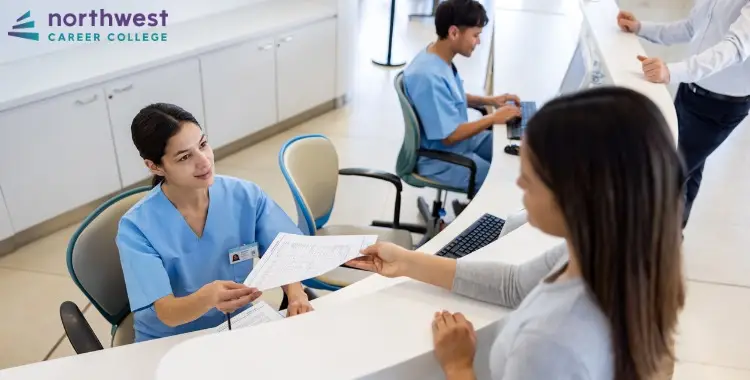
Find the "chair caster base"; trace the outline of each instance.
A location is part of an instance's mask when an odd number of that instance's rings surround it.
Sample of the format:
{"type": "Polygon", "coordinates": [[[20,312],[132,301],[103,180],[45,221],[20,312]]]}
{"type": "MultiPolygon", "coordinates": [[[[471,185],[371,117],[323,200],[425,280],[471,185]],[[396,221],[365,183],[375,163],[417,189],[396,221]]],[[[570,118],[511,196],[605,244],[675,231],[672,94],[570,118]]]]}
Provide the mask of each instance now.
{"type": "Polygon", "coordinates": [[[468,205],[468,203],[463,203],[458,200],[459,199],[454,199],[452,203],[452,205],[454,212],[455,216],[458,217],[468,205]]]}

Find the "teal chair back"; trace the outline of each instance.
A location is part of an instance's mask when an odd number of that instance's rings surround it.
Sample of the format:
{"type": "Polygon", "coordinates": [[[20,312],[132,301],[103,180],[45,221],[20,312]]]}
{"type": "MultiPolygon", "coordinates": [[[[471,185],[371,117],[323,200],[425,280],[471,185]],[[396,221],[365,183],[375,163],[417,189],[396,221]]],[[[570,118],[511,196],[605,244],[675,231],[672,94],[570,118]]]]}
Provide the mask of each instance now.
{"type": "Polygon", "coordinates": [[[404,136],[401,148],[398,155],[396,167],[396,174],[405,181],[414,186],[423,187],[422,181],[415,181],[413,175],[416,171],[417,161],[418,157],[417,153],[420,147],[420,122],[415,110],[406,93],[404,82],[404,74],[402,70],[395,77],[394,84],[401,108],[404,124],[404,136]]]}
{"type": "Polygon", "coordinates": [[[71,237],[68,245],[66,257],[68,270],[74,282],[104,318],[113,325],[112,334],[114,335],[118,327],[130,314],[130,308],[118,250],[115,242],[120,218],[152,188],[145,186],[123,192],[106,201],[92,212],[81,224],[71,237]]]}

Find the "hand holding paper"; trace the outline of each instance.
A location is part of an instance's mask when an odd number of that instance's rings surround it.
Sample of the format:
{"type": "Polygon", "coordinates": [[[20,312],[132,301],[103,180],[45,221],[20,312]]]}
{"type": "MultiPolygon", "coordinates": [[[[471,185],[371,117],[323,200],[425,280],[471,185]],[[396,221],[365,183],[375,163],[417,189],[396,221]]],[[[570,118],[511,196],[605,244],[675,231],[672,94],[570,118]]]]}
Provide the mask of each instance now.
{"type": "Polygon", "coordinates": [[[246,279],[244,284],[262,291],[297,282],[322,275],[355,258],[361,256],[361,250],[375,243],[377,239],[376,235],[315,236],[309,236],[280,233],[275,239],[253,270],[246,279]]]}

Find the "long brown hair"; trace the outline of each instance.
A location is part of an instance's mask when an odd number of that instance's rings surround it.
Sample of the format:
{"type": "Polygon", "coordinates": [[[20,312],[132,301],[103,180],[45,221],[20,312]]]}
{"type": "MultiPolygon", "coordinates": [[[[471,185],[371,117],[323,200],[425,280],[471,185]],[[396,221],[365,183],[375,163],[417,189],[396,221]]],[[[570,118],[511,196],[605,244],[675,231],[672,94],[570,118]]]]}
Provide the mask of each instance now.
{"type": "Polygon", "coordinates": [[[555,196],[564,215],[569,241],[580,264],[583,278],[610,323],[615,357],[615,380],[651,380],[674,361],[673,342],[679,312],[684,304],[684,285],[681,260],[681,226],[683,170],[672,134],[660,110],[650,99],[635,91],[616,87],[602,87],[554,99],[543,107],[529,122],[524,139],[524,149],[529,148],[532,166],[555,196]]]}

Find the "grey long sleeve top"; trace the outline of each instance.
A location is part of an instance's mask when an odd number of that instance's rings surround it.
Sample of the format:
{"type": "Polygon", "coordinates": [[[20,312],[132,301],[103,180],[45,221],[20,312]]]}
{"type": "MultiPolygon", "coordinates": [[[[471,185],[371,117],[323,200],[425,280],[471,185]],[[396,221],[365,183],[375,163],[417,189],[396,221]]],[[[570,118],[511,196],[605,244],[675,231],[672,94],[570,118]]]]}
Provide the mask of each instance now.
{"type": "Polygon", "coordinates": [[[487,302],[515,309],[506,319],[490,351],[491,380],[614,379],[614,358],[611,343],[609,322],[596,303],[582,279],[545,281],[550,274],[559,272],[568,262],[567,246],[563,244],[522,265],[511,265],[502,263],[458,260],[453,287],[455,293],[487,302]]]}

